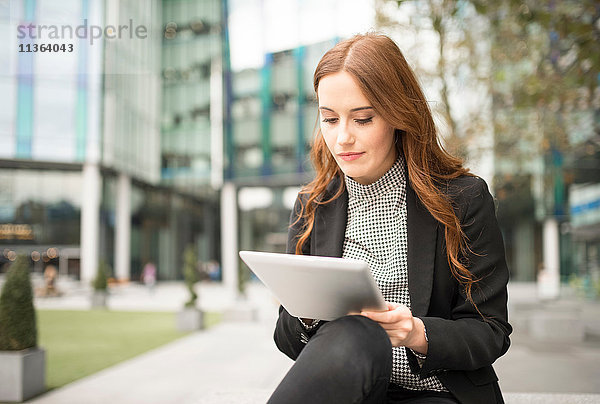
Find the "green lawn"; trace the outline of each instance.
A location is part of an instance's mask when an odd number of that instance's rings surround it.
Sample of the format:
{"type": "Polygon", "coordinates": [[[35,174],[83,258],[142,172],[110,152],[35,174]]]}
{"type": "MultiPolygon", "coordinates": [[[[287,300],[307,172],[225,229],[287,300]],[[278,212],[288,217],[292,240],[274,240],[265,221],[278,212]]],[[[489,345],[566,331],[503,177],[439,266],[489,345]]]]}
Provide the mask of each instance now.
{"type": "MultiPolygon", "coordinates": [[[[120,312],[103,310],[83,311],[37,310],[39,344],[46,350],[47,360],[46,384],[49,389],[58,387],[140,354],[186,335],[187,334],[176,330],[175,313],[137,312],[120,312]]],[[[218,322],[221,316],[217,313],[206,313],[206,322],[209,327],[218,322]]]]}

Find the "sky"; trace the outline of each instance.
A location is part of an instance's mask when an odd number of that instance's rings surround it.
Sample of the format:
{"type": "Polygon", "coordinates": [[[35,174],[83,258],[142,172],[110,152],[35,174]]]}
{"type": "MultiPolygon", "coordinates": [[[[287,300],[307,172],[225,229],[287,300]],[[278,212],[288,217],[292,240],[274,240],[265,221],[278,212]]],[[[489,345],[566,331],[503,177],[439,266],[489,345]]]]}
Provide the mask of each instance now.
{"type": "Polygon", "coordinates": [[[230,18],[229,22],[231,66],[234,71],[262,65],[265,53],[294,48],[298,46],[329,40],[335,37],[347,37],[360,32],[365,32],[373,28],[375,15],[373,0],[230,0],[230,18]]]}

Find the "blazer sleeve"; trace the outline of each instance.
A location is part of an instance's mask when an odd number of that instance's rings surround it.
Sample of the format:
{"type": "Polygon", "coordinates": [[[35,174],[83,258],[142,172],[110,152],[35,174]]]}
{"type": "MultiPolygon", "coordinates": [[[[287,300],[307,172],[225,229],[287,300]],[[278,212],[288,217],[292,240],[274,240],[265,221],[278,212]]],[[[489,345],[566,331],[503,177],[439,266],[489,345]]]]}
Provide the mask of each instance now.
{"type": "MultiPolygon", "coordinates": [[[[274,335],[274,340],[278,349],[292,359],[295,360],[303,349],[309,338],[313,336],[322,324],[322,322],[309,331],[301,323],[299,319],[289,314],[282,305],[279,308],[279,316],[276,325],[274,335]]],[[[301,213],[302,205],[302,200],[300,194],[296,200],[294,207],[291,213],[286,252],[289,254],[295,254],[296,245],[298,238],[301,234],[303,223],[301,219],[297,220],[301,213]]],[[[303,247],[303,254],[310,255],[310,237],[303,247]]]]}
{"type": "Polygon", "coordinates": [[[424,378],[446,370],[473,370],[489,365],[506,352],[510,344],[509,336],[513,329],[508,322],[507,305],[507,285],[509,274],[505,258],[504,244],[495,214],[495,205],[486,184],[482,179],[476,178],[475,184],[466,191],[460,203],[463,213],[462,224],[470,250],[466,257],[467,267],[478,281],[472,288],[472,297],[477,307],[468,301],[463,288],[459,286],[451,312],[451,319],[435,317],[421,317],[426,327],[429,345],[426,359],[418,371],[420,377],[424,378]]]}

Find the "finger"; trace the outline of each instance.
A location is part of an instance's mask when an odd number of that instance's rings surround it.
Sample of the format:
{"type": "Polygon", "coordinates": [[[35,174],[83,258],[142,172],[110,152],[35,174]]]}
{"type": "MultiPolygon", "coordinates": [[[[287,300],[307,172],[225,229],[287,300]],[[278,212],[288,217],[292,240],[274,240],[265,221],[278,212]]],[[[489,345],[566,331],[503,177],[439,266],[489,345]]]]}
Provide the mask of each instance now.
{"type": "Polygon", "coordinates": [[[389,311],[390,310],[394,310],[398,308],[399,306],[403,306],[402,304],[394,302],[387,302],[386,300],[386,303],[389,311]]]}
{"type": "Polygon", "coordinates": [[[391,310],[386,312],[363,312],[362,314],[370,318],[375,321],[382,323],[396,323],[403,320],[408,319],[412,317],[410,310],[406,306],[400,305],[395,310],[391,310]]]}
{"type": "Polygon", "coordinates": [[[390,323],[394,322],[394,316],[392,315],[393,311],[389,311],[385,312],[362,312],[361,314],[377,322],[382,323],[390,323]]]}
{"type": "Polygon", "coordinates": [[[380,323],[380,325],[386,332],[391,333],[397,334],[398,333],[403,333],[405,334],[409,332],[409,331],[410,330],[405,327],[400,327],[394,323],[395,324],[387,323],[380,323]]]}
{"type": "Polygon", "coordinates": [[[382,310],[363,310],[358,314],[365,316],[367,316],[367,313],[386,313],[389,311],[389,307],[386,311],[386,309],[382,310]]]}

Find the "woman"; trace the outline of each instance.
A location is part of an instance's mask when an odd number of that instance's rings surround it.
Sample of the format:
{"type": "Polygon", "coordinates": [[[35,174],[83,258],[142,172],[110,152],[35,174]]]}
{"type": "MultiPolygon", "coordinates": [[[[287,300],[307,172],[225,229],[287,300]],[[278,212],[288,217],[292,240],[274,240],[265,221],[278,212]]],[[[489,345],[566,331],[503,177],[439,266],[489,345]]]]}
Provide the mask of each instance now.
{"type": "Polygon", "coordinates": [[[439,144],[431,113],[418,82],[396,44],[386,36],[371,33],[340,42],[323,56],[314,73],[314,86],[319,105],[320,125],[310,154],[316,169],[316,178],[300,192],[293,211],[288,238],[288,253],[357,258],[367,262],[388,303],[388,311],[359,313],[328,322],[293,317],[281,307],[274,338],[278,348],[296,362],[270,398],[270,403],[502,403],[503,399],[491,364],[508,350],[511,327],[507,321],[507,269],[502,238],[496,220],[493,200],[484,181],[468,172],[461,160],[448,154],[439,144]]]}

